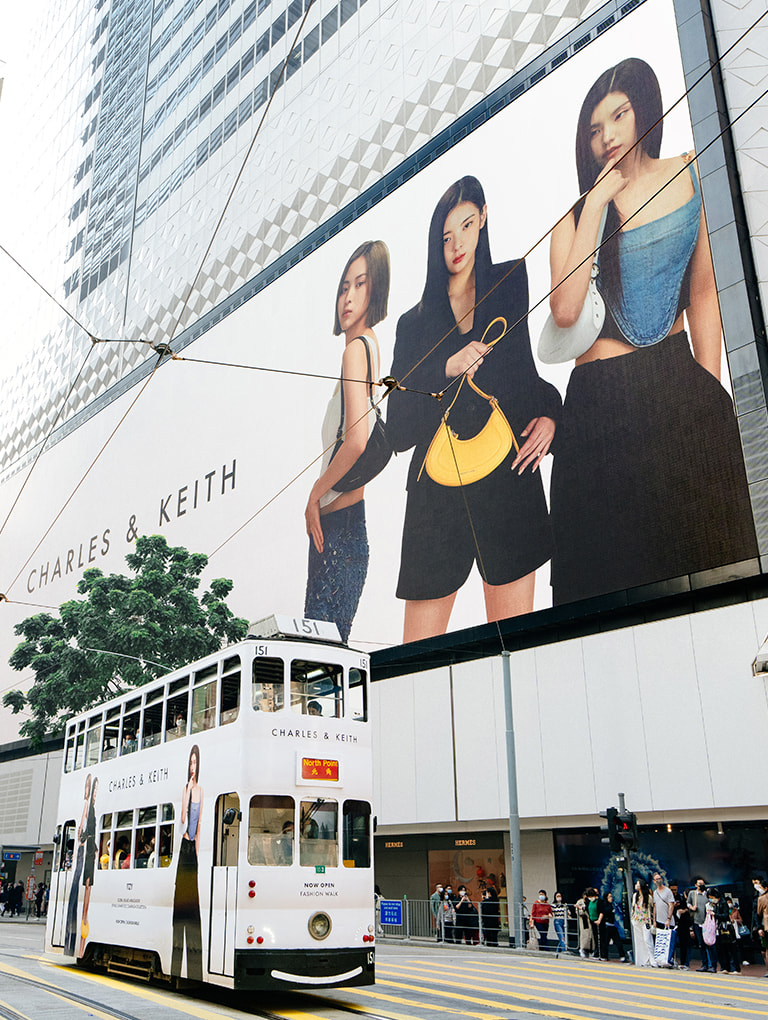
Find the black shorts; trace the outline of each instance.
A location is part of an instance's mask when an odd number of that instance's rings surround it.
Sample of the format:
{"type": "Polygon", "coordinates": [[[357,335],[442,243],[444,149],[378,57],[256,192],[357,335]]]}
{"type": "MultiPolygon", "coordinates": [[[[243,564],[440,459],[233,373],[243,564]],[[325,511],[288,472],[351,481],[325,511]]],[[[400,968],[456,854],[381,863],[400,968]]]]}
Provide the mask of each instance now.
{"type": "MultiPolygon", "coordinates": [[[[466,580],[475,561],[483,579],[490,585],[506,584],[525,576],[546,562],[551,557],[551,535],[547,508],[539,471],[532,475],[530,467],[520,476],[510,466],[516,455],[514,448],[503,463],[487,477],[464,487],[447,487],[436,484],[424,471],[418,481],[412,481],[408,492],[403,534],[397,597],[406,600],[427,600],[445,597],[457,591],[466,580]]],[[[421,465],[426,451],[417,448],[413,459],[421,465]]]]}

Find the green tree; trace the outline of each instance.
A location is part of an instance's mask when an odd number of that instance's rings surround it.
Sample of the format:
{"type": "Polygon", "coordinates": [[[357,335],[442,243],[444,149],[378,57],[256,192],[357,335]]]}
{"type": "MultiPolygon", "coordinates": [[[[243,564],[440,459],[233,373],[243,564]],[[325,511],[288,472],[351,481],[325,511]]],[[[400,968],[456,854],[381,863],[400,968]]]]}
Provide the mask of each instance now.
{"type": "Polygon", "coordinates": [[[170,547],[163,536],[141,536],[125,559],[134,576],[104,575],[100,569],[86,569],[76,589],[87,598],[62,603],[58,617],[45,613],[32,616],[15,626],[15,633],[24,638],[9,658],[10,665],[17,670],[32,669],[36,678],[26,693],[16,689],[5,694],[2,703],[15,714],[25,710],[32,714],[20,727],[20,733],[30,739],[33,748],[39,749],[46,734],[61,732],[67,718],[220,648],[223,643],[244,639],[249,622],[232,614],[225,602],[234,585],[230,579],[212,579],[209,589],[198,598],[199,576],[207,565],[208,556],[170,547]]]}

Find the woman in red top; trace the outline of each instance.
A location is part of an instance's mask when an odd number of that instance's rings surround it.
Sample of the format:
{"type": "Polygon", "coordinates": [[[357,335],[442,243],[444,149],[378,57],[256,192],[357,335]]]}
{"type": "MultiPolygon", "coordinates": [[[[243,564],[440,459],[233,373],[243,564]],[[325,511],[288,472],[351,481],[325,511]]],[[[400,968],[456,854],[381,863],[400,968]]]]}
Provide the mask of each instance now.
{"type": "Polygon", "coordinates": [[[538,900],[531,906],[531,914],[529,923],[530,927],[535,927],[538,933],[540,948],[544,949],[548,948],[548,933],[550,920],[554,917],[552,906],[548,901],[546,890],[539,890],[538,900]]]}

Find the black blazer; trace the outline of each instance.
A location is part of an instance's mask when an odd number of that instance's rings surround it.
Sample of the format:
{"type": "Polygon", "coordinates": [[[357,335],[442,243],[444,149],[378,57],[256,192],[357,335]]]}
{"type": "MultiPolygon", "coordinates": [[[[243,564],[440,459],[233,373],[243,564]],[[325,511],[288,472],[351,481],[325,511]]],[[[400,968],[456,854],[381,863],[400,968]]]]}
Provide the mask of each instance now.
{"type": "MultiPolygon", "coordinates": [[[[476,295],[487,295],[475,308],[473,329],[462,335],[457,328],[446,289],[427,308],[421,303],[404,314],[398,322],[391,374],[406,386],[429,393],[442,391],[450,386],[441,406],[435,398],[417,393],[393,391],[388,399],[387,428],[395,450],[402,451],[415,447],[408,478],[408,487],[414,484],[428,447],[455,393],[458,382],[445,378],[446,361],[473,340],[481,340],[488,325],[500,314],[507,320],[508,332],[488,354],[474,376],[474,382],[486,393],[496,397],[521,445],[521,432],[535,416],[548,416],[557,422],[563,402],[556,388],[540,378],[533,360],[527,323],[528,301],[527,271],[524,262],[512,262],[476,266],[476,295]],[[429,352],[441,340],[436,350],[429,352]]],[[[477,434],[489,416],[490,407],[465,382],[448,420],[461,439],[477,434]]],[[[486,339],[487,343],[500,334],[502,326],[496,324],[486,339]]]]}

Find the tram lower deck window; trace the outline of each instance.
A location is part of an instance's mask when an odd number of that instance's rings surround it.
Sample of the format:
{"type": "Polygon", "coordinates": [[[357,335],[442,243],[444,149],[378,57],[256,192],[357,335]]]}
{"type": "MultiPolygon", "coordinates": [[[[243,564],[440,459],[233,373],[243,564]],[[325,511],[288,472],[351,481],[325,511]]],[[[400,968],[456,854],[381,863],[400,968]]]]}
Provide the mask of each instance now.
{"type": "Polygon", "coordinates": [[[252,797],[249,804],[248,857],[249,864],[259,866],[290,866],[294,859],[295,802],[291,796],[276,796],[258,795],[252,797]]]}
{"type": "Polygon", "coordinates": [[[300,813],[300,845],[299,862],[301,866],[311,866],[338,867],[338,805],[335,801],[323,799],[301,801],[300,813]]]}

